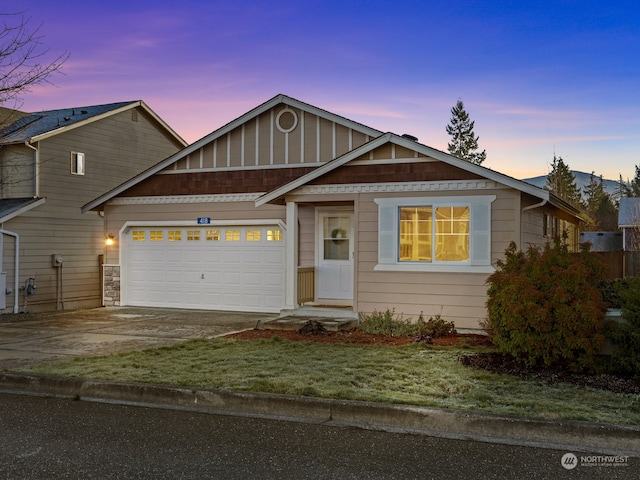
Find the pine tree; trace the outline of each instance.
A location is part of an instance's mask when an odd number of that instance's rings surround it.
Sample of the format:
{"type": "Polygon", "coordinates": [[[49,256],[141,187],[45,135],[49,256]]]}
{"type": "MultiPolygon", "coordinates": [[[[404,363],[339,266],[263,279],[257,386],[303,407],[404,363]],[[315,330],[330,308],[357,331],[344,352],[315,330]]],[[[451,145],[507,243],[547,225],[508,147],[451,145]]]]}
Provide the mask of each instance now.
{"type": "Polygon", "coordinates": [[[479,136],[475,136],[473,129],[475,122],[470,120],[468,113],[465,111],[463,102],[459,99],[456,104],[451,110],[452,116],[450,120],[450,124],[446,126],[446,131],[452,138],[450,143],[448,143],[448,152],[452,155],[478,165],[482,164],[486,158],[486,150],[477,153],[479,136]]]}
{"type": "Polygon", "coordinates": [[[610,194],[605,190],[602,176],[597,177],[592,173],[590,179],[590,183],[584,187],[584,204],[587,212],[592,221],[582,229],[586,231],[613,231],[617,230],[617,208],[610,194]]]}
{"type": "Polygon", "coordinates": [[[545,188],[549,190],[559,197],[577,208],[582,206],[581,196],[579,188],[577,187],[575,178],[568,165],[564,163],[563,158],[554,156],[551,171],[547,176],[545,188]]]}
{"type": "Polygon", "coordinates": [[[636,164],[635,169],[635,175],[633,179],[628,182],[624,182],[620,177],[620,193],[622,197],[640,197],[640,166],[636,164]]]}

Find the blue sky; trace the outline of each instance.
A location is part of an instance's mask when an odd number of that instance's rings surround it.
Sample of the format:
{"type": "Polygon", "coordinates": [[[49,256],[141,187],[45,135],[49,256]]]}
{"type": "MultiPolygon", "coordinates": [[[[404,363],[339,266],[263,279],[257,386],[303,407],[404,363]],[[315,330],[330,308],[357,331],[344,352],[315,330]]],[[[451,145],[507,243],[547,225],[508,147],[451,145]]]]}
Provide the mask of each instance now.
{"type": "Polygon", "coordinates": [[[488,152],[484,166],[518,178],[547,174],[555,152],[573,169],[601,174],[606,178],[633,177],[635,164],[640,164],[640,7],[634,1],[513,0],[469,1],[264,1],[76,1],[21,0],[21,7],[33,27],[42,23],[40,33],[51,54],[70,52],[63,74],[52,78],[54,84],[32,89],[20,109],[31,111],[142,99],[189,142],[194,142],[280,92],[383,131],[413,134],[421,143],[446,151],[449,138],[445,131],[452,106],[461,98],[474,123],[480,146],[488,152]]]}

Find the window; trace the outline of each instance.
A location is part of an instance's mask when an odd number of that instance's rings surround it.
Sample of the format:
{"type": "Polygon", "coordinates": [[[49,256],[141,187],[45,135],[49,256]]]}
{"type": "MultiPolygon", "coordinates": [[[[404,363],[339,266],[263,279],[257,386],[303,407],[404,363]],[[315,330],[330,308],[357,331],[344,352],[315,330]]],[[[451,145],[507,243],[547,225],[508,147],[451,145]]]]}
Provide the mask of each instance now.
{"type": "Polygon", "coordinates": [[[281,241],[282,239],[282,232],[279,228],[275,230],[267,230],[267,241],[281,241]]]}
{"type": "Polygon", "coordinates": [[[76,152],[71,152],[71,173],[75,175],[85,175],[85,157],[84,153],[76,152]]]}
{"type": "Polygon", "coordinates": [[[491,261],[491,204],[496,196],[481,195],[460,197],[430,197],[380,198],[375,200],[379,207],[378,250],[378,263],[376,270],[461,272],[462,271],[492,272],[491,261]]]}
{"type": "Polygon", "coordinates": [[[132,240],[135,241],[144,241],[145,239],[145,232],[143,231],[133,231],[132,234],[132,240]]]}
{"type": "Polygon", "coordinates": [[[181,239],[181,231],[179,230],[170,230],[168,233],[168,240],[171,241],[180,241],[181,239]]]}
{"type": "Polygon", "coordinates": [[[238,230],[226,230],[225,235],[225,237],[226,241],[231,242],[236,241],[240,241],[240,231],[238,230]]]}
{"type": "Polygon", "coordinates": [[[207,230],[206,239],[208,241],[219,241],[220,239],[220,232],[217,230],[207,230]]]}
{"type": "Polygon", "coordinates": [[[250,242],[255,241],[260,241],[261,239],[261,230],[247,230],[246,233],[246,240],[250,242]]]}
{"type": "Polygon", "coordinates": [[[200,239],[200,230],[188,230],[187,233],[187,240],[190,241],[199,241],[200,239]]]}
{"type": "Polygon", "coordinates": [[[150,240],[153,241],[162,241],[163,239],[163,232],[161,231],[150,231],[150,240]]]}

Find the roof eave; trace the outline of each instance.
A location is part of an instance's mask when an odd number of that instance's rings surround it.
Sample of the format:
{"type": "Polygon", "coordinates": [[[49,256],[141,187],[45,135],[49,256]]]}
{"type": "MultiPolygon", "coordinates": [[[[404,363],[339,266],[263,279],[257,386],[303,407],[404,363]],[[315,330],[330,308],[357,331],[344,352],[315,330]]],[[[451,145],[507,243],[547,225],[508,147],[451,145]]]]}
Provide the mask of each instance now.
{"type": "Polygon", "coordinates": [[[34,198],[33,201],[21,207],[16,210],[11,212],[5,216],[0,217],[0,224],[6,222],[23,214],[30,210],[39,206],[45,203],[46,198],[34,198]]]}

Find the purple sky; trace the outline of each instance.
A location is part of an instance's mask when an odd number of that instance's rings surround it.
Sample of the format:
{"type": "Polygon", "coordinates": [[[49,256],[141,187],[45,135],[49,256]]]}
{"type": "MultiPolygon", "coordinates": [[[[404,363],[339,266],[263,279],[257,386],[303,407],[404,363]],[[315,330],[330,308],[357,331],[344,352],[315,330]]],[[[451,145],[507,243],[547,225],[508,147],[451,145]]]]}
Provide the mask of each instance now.
{"type": "Polygon", "coordinates": [[[449,138],[445,131],[452,106],[461,98],[474,123],[481,149],[487,149],[485,166],[519,178],[547,174],[555,151],[572,169],[599,174],[612,179],[633,177],[635,164],[640,164],[640,8],[636,1],[548,0],[436,1],[252,1],[238,0],[180,1],[77,1],[21,0],[19,7],[34,28],[41,23],[42,42],[55,54],[67,51],[71,54],[62,74],[52,78],[54,85],[35,88],[23,98],[22,110],[32,111],[142,99],[190,143],[199,139],[280,92],[380,130],[413,134],[424,144],[446,151],[449,138]]]}

